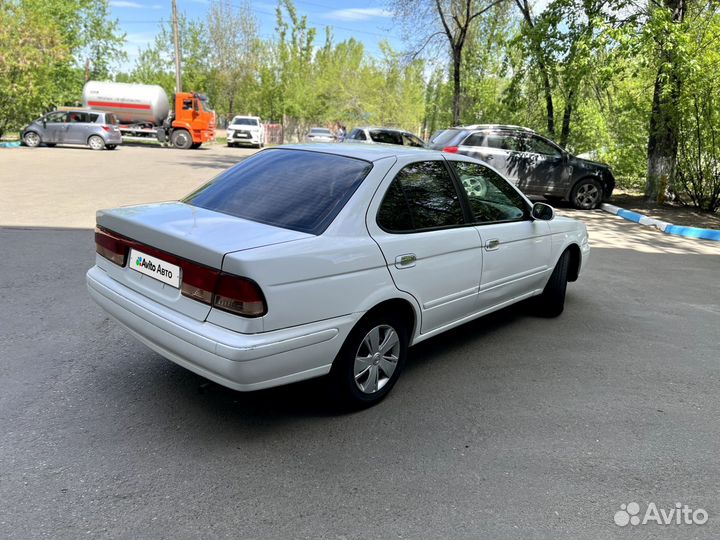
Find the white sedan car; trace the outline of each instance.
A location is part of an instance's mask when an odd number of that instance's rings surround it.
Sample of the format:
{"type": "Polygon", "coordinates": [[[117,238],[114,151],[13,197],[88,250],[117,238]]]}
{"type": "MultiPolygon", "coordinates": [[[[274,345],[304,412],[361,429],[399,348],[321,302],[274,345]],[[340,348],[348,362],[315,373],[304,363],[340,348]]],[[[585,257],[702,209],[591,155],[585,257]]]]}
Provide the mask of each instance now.
{"type": "Polygon", "coordinates": [[[331,389],[355,407],[375,404],[391,390],[402,370],[408,347],[491,312],[534,296],[534,306],[544,315],[557,316],[563,311],[567,282],[576,280],[589,255],[587,230],[579,221],[555,216],[551,206],[531,202],[487,164],[465,156],[397,146],[313,144],[266,149],[229,169],[181,201],[100,210],[97,215],[96,265],[87,272],[87,287],[97,303],[146,345],[168,359],[222,385],[245,392],[330,374],[331,389]]]}

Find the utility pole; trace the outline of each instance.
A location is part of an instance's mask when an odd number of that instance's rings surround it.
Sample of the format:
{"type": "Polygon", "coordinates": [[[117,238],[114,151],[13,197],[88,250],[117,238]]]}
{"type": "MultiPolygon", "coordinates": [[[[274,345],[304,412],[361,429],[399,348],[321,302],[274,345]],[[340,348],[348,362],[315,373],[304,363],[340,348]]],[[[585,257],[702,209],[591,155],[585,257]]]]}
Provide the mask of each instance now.
{"type": "Polygon", "coordinates": [[[180,38],[179,33],[176,0],[172,0],[172,17],[174,41],[175,57],[176,83],[176,93],[182,92],[182,83],[181,60],[180,38]]]}

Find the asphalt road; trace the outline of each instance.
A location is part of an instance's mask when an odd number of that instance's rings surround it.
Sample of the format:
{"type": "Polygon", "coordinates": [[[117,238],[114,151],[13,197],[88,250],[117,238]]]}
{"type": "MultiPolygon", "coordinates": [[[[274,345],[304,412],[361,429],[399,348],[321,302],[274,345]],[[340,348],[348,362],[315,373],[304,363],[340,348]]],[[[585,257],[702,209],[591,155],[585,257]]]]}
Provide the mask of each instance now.
{"type": "MultiPolygon", "coordinates": [[[[246,395],[221,388],[147,350],[94,306],[85,291],[84,273],[94,260],[91,228],[62,229],[42,227],[43,209],[26,207],[24,229],[0,211],[0,538],[238,538],[242,537],[345,538],[717,538],[720,533],[720,503],[718,496],[720,429],[718,333],[720,326],[720,250],[713,244],[670,237],[605,214],[564,211],[588,220],[594,249],[591,262],[581,280],[569,286],[566,311],[558,320],[538,319],[515,306],[412,348],[407,368],[392,394],[375,409],[344,415],[328,405],[321,382],[314,381],[246,395]],[[677,501],[708,512],[706,525],[614,525],[613,517],[623,503],[636,502],[670,510],[677,501]]],[[[112,192],[122,173],[109,168],[112,177],[98,180],[97,198],[112,192]]],[[[75,190],[53,187],[68,209],[75,190]]],[[[29,185],[36,181],[29,163],[21,164],[29,185]]],[[[134,171],[138,193],[147,187],[140,172],[134,171]]],[[[19,187],[8,185],[0,167],[3,192],[19,187]]],[[[180,153],[170,159],[186,160],[189,153],[180,153]]]]}

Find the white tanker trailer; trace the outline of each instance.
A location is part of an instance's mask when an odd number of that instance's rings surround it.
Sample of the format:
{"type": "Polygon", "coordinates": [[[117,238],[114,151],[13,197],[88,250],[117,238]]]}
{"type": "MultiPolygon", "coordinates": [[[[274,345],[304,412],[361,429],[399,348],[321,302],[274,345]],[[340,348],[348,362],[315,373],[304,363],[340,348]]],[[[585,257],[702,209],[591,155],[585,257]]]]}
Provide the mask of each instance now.
{"type": "Polygon", "coordinates": [[[131,140],[150,140],[155,139],[161,142],[170,141],[176,148],[199,148],[202,143],[215,140],[215,131],[216,119],[207,99],[202,95],[186,92],[174,94],[174,104],[170,104],[166,93],[160,86],[122,83],[89,81],[84,86],[82,99],[85,107],[114,113],[120,121],[119,127],[124,139],[131,140]]]}

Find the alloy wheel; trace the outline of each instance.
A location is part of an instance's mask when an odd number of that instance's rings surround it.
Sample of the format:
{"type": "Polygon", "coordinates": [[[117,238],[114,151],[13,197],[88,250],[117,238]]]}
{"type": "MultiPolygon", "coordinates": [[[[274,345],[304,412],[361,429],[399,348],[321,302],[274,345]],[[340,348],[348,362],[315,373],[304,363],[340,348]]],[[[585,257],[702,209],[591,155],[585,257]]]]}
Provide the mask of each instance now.
{"type": "Polygon", "coordinates": [[[597,186],[591,183],[585,183],[578,187],[575,198],[578,206],[582,208],[589,209],[594,208],[598,201],[600,196],[600,191],[597,186]]]}
{"type": "Polygon", "coordinates": [[[29,147],[37,147],[40,143],[40,138],[38,134],[34,132],[29,132],[23,137],[25,144],[29,147]]]}
{"type": "Polygon", "coordinates": [[[397,367],[401,349],[400,339],[394,328],[388,325],[378,325],[371,329],[362,340],[355,355],[354,368],[354,377],[356,386],[365,394],[374,394],[383,388],[390,380],[397,367]]]}

